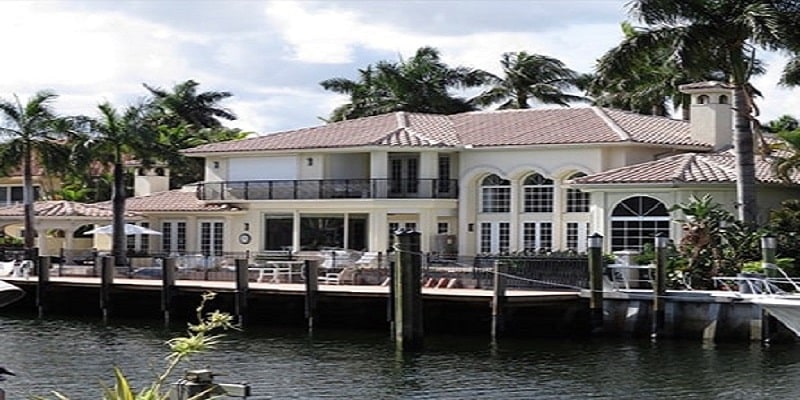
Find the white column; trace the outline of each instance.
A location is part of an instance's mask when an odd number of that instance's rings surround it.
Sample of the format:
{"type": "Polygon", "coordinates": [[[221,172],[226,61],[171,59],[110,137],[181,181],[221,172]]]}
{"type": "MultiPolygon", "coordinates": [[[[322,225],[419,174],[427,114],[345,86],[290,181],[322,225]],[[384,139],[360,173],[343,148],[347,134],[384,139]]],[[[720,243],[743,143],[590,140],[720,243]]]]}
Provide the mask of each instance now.
{"type": "Polygon", "coordinates": [[[436,217],[431,209],[421,209],[418,215],[419,221],[419,231],[421,232],[420,243],[421,252],[426,253],[431,251],[432,245],[432,241],[434,240],[436,233],[436,217]]]}
{"type": "Polygon", "coordinates": [[[300,233],[300,225],[301,223],[300,212],[296,209],[293,214],[293,225],[292,240],[292,244],[293,252],[297,252],[301,250],[300,233]]]}
{"type": "Polygon", "coordinates": [[[386,210],[376,210],[369,213],[369,233],[368,231],[369,238],[368,247],[370,252],[386,252],[389,241],[387,214],[386,210]]]}
{"type": "Polygon", "coordinates": [[[512,252],[519,251],[521,237],[520,232],[522,225],[520,221],[520,210],[522,201],[520,181],[516,179],[510,181],[511,186],[510,193],[509,235],[509,251],[512,252]]]}
{"type": "Polygon", "coordinates": [[[387,194],[388,164],[388,151],[372,151],[370,154],[370,179],[372,179],[372,198],[386,198],[387,194]]]}
{"type": "Polygon", "coordinates": [[[420,153],[420,162],[419,169],[420,189],[419,194],[421,198],[431,198],[433,194],[433,181],[437,178],[438,166],[438,153],[429,151],[420,153]]]}

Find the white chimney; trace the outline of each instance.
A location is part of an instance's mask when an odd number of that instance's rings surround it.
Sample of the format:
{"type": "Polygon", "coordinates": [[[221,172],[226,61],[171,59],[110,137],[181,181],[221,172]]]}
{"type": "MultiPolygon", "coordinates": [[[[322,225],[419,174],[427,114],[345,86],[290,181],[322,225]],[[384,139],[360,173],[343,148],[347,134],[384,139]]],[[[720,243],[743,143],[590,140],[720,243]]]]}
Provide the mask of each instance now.
{"type": "Polygon", "coordinates": [[[692,139],[712,145],[715,151],[732,147],[733,125],[733,112],[732,108],[733,86],[722,82],[714,81],[707,81],[678,86],[681,92],[690,95],[690,131],[692,139]]]}
{"type": "Polygon", "coordinates": [[[165,167],[144,168],[140,166],[135,169],[134,188],[134,196],[143,196],[155,193],[169,190],[169,169],[165,167]]]}

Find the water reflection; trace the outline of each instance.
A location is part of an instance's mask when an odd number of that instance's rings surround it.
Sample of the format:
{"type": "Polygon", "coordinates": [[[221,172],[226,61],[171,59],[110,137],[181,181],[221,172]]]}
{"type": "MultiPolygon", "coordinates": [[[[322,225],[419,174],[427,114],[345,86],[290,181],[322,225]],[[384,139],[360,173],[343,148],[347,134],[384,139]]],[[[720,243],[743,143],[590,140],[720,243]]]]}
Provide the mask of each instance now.
{"type": "MultiPolygon", "coordinates": [[[[216,352],[192,360],[195,367],[213,366],[216,372],[226,375],[217,379],[231,382],[250,381],[257,398],[290,399],[325,399],[349,397],[356,399],[468,399],[606,399],[723,398],[727,399],[800,398],[800,348],[794,345],[720,344],[710,346],[691,341],[577,340],[503,339],[493,343],[485,337],[434,336],[425,338],[425,351],[398,355],[386,332],[330,331],[317,330],[312,337],[303,330],[250,328],[244,332],[231,332],[216,352]]],[[[121,365],[137,385],[148,381],[164,366],[165,340],[183,331],[181,326],[166,331],[157,320],[148,326],[140,321],[120,322],[106,327],[93,321],[67,320],[34,320],[0,315],[3,344],[0,348],[0,362],[20,374],[4,383],[9,399],[26,398],[59,389],[76,399],[98,398],[100,381],[110,382],[112,366],[121,365]]]]}

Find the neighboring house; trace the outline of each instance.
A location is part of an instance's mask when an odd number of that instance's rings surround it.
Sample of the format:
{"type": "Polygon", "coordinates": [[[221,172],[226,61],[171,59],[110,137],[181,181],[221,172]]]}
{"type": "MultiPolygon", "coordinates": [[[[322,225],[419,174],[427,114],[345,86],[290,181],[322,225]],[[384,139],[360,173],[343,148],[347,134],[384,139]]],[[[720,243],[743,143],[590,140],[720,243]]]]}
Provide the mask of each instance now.
{"type": "MultiPolygon", "coordinates": [[[[668,210],[675,204],[687,201],[691,195],[713,194],[715,201],[735,211],[735,158],[730,151],[732,138],[731,88],[716,81],[683,86],[692,99],[692,123],[595,107],[471,112],[449,116],[398,112],[251,138],[204,145],[183,151],[188,156],[205,158],[205,179],[191,188],[169,191],[169,168],[135,169],[135,196],[127,200],[127,210],[142,217],[145,224],[163,235],[129,238],[130,249],[159,253],[219,255],[223,253],[272,250],[313,251],[337,247],[381,253],[391,248],[391,232],[406,228],[421,232],[421,251],[467,255],[521,251],[586,250],[587,237],[596,231],[605,237],[605,251],[639,249],[657,233],[665,233],[677,240],[682,233],[668,210]]],[[[785,199],[799,197],[798,186],[785,184],[773,175],[768,160],[758,157],[759,205],[763,215],[785,199]]]]}

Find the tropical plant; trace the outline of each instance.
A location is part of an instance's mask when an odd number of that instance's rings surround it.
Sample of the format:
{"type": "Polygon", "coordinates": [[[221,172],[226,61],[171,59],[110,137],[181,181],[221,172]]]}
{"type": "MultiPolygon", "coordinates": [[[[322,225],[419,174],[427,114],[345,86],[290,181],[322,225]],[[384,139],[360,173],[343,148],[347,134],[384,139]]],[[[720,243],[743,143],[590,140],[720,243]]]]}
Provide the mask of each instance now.
{"type": "Polygon", "coordinates": [[[159,160],[170,166],[170,187],[175,188],[203,179],[203,160],[184,156],[181,150],[205,144],[243,138],[248,134],[238,129],[225,128],[221,120],[231,121],[236,119],[235,113],[218,104],[233,95],[229,92],[221,91],[198,92],[199,83],[193,80],[188,80],[174,86],[171,91],[143,84],[153,97],[146,106],[147,116],[146,121],[157,134],[155,143],[159,160]]]}
{"type": "Polygon", "coordinates": [[[348,95],[350,102],[334,110],[328,120],[332,122],[399,111],[446,114],[451,114],[475,110],[467,100],[450,95],[449,90],[455,88],[468,88],[483,85],[489,76],[484,71],[462,67],[451,68],[442,61],[438,50],[431,47],[423,47],[418,49],[413,57],[397,62],[381,61],[359,71],[360,77],[357,82],[346,78],[331,78],[319,83],[326,90],[348,95]]]}
{"type": "Polygon", "coordinates": [[[723,243],[722,228],[733,221],[733,216],[719,204],[714,202],[712,197],[707,194],[702,197],[691,196],[688,202],[676,204],[669,211],[680,211],[683,217],[676,218],[676,222],[681,224],[683,235],[677,248],[680,254],[688,260],[684,272],[691,274],[693,284],[709,285],[712,277],[716,275],[722,270],[729,269],[722,256],[721,250],[723,243]]]}
{"type": "Polygon", "coordinates": [[[798,13],[795,0],[731,0],[678,2],[671,0],[635,0],[630,2],[630,14],[648,25],[634,36],[624,40],[607,54],[607,63],[615,69],[622,69],[625,64],[641,60],[644,54],[670,49],[669,55],[675,58],[676,65],[694,75],[707,69],[709,65],[718,66],[725,74],[733,88],[733,107],[735,111],[734,138],[737,167],[737,185],[738,219],[747,222],[755,222],[757,218],[757,208],[755,192],[755,171],[752,123],[754,119],[754,106],[749,83],[755,67],[756,51],[760,49],[789,51],[795,56],[800,48],[800,35],[794,32],[798,13]]]}
{"type": "Polygon", "coordinates": [[[471,101],[482,106],[500,103],[499,109],[526,109],[531,107],[529,100],[536,100],[545,104],[556,104],[568,107],[570,102],[581,101],[587,101],[584,97],[564,92],[575,88],[579,76],[576,72],[566,67],[564,63],[557,59],[543,55],[522,52],[509,52],[502,54],[501,62],[504,77],[488,74],[488,84],[493,85],[471,101]]]}
{"type": "Polygon", "coordinates": [[[184,82],[174,85],[171,92],[145,84],[143,85],[153,97],[151,104],[160,122],[172,126],[178,126],[184,123],[190,124],[196,130],[204,128],[218,128],[222,127],[221,119],[232,121],[236,119],[235,114],[228,109],[221,107],[218,103],[232,96],[232,93],[224,91],[220,92],[214,91],[197,93],[199,83],[191,79],[184,82]]]}
{"type": "Polygon", "coordinates": [[[88,121],[90,125],[89,132],[85,132],[75,139],[76,159],[97,161],[102,165],[113,165],[112,211],[113,215],[112,246],[112,254],[117,265],[125,265],[126,237],[124,232],[126,191],[125,179],[126,175],[124,163],[133,156],[144,165],[151,162],[156,141],[156,134],[146,120],[143,106],[129,106],[121,113],[108,102],[98,105],[99,119],[88,121]]]}
{"type": "MultiPolygon", "coordinates": [[[[680,91],[680,85],[699,81],[714,80],[727,80],[724,65],[706,64],[704,69],[696,71],[687,70],[678,64],[679,60],[671,56],[673,50],[671,46],[667,45],[660,48],[655,48],[650,51],[636,54],[627,63],[615,63],[616,49],[611,50],[598,60],[596,72],[584,87],[587,93],[593,97],[595,104],[610,107],[628,110],[647,115],[669,116],[668,100],[675,110],[681,109],[683,120],[689,119],[689,107],[688,96],[680,91]]],[[[635,41],[642,31],[628,22],[622,22],[621,27],[626,41],[635,41]]],[[[766,72],[758,60],[753,60],[752,75],[759,75],[766,72]]]]}
{"type": "MultiPolygon", "coordinates": [[[[230,314],[217,311],[205,313],[207,303],[215,298],[216,294],[212,292],[202,294],[200,305],[196,309],[197,324],[188,324],[186,336],[172,338],[166,343],[170,350],[169,354],[166,358],[166,364],[165,368],[148,387],[136,392],[119,366],[114,368],[114,384],[110,387],[103,387],[103,400],[165,400],[170,399],[167,386],[167,381],[179,366],[189,361],[192,356],[213,350],[220,342],[224,335],[214,333],[220,330],[237,329],[230,314]]],[[[54,392],[53,395],[60,400],[70,400],[67,396],[59,392],[54,392]]],[[[208,393],[203,393],[191,399],[207,398],[208,393]]]]}
{"type": "MultiPolygon", "coordinates": [[[[800,246],[797,245],[800,240],[800,200],[793,199],[782,202],[780,207],[772,210],[770,214],[768,227],[770,232],[775,236],[777,244],[776,254],[781,257],[788,257],[793,258],[800,264],[800,246]]],[[[800,271],[800,265],[797,266],[796,270],[800,271]]]]}
{"type": "Polygon", "coordinates": [[[51,172],[59,171],[59,166],[66,166],[63,140],[69,126],[65,120],[57,116],[52,107],[52,103],[58,95],[48,91],[40,91],[23,104],[15,94],[13,101],[0,99],[0,117],[2,121],[0,128],[0,135],[5,139],[0,145],[0,164],[4,170],[17,169],[22,165],[24,218],[24,247],[28,252],[35,247],[34,208],[34,191],[32,166],[36,158],[38,165],[51,172]]]}

